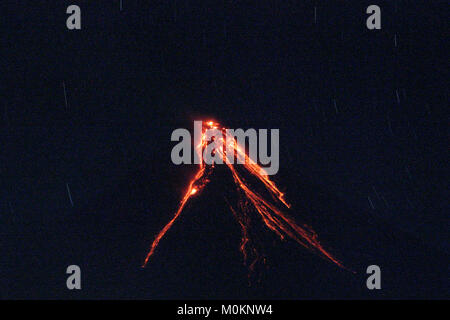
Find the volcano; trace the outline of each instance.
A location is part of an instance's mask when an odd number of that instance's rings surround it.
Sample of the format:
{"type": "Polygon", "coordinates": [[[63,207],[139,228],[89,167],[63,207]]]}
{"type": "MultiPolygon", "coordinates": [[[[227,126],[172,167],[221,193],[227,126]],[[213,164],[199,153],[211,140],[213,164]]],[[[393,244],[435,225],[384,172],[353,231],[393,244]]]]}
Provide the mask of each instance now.
{"type": "MultiPolygon", "coordinates": [[[[249,269],[253,272],[255,264],[260,260],[259,252],[254,244],[254,237],[250,237],[252,222],[257,218],[261,219],[267,228],[277,234],[281,240],[289,238],[295,241],[304,247],[331,261],[340,267],[345,268],[333,255],[324,248],[318,239],[317,233],[307,224],[299,225],[285,210],[292,208],[285,199],[285,194],[279,190],[275,182],[270,179],[265,169],[259,166],[257,162],[249,156],[245,147],[245,139],[240,142],[233,136],[229,134],[227,128],[217,129],[220,124],[212,121],[200,122],[199,141],[194,143],[198,157],[203,160],[199,162],[199,167],[195,175],[190,181],[184,195],[181,200],[174,216],[162,229],[156,236],[142,266],[145,267],[162,239],[176,221],[189,201],[201,191],[210,181],[209,177],[218,163],[226,165],[232,175],[238,199],[235,207],[227,201],[231,211],[241,228],[241,242],[240,249],[244,258],[244,264],[249,263],[249,269]],[[216,131],[215,136],[211,136],[214,146],[212,153],[217,155],[216,162],[202,161],[209,157],[208,136],[211,131],[216,131]],[[235,156],[238,160],[237,166],[234,160],[235,156]],[[259,191],[254,185],[259,184],[259,191]],[[248,262],[250,254],[252,262],[248,262]]],[[[230,188],[225,183],[222,188],[230,188]]],[[[220,192],[220,187],[216,190],[220,192]]]]}

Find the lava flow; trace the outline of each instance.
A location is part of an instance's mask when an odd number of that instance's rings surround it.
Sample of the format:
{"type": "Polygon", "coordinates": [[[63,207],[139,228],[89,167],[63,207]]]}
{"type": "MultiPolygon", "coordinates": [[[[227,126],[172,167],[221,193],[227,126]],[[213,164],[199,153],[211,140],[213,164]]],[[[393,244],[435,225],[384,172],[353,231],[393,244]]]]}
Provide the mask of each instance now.
{"type": "MultiPolygon", "coordinates": [[[[259,165],[247,155],[244,148],[238,144],[234,137],[227,135],[225,128],[222,128],[223,135],[219,139],[220,147],[216,150],[223,159],[231,173],[237,189],[239,198],[238,208],[234,208],[227,201],[234,216],[241,228],[242,237],[240,247],[244,260],[244,264],[247,264],[252,271],[259,258],[258,252],[250,237],[250,214],[252,210],[260,217],[266,227],[276,233],[282,240],[288,237],[305,247],[342,268],[346,269],[332,254],[325,250],[319,241],[316,233],[309,226],[297,224],[285,211],[289,210],[292,206],[285,200],[284,195],[259,165]],[[245,179],[243,173],[257,179],[264,187],[270,197],[265,197],[245,179]],[[237,157],[245,160],[240,166],[243,170],[238,170],[237,165],[227,159],[226,150],[232,150],[237,157]],[[252,261],[248,261],[251,255],[252,261]]],[[[205,187],[209,180],[209,176],[215,165],[207,165],[201,161],[195,176],[190,182],[174,216],[158,234],[152,244],[143,264],[145,267],[160,241],[171,227],[182,212],[186,204],[192,196],[197,195],[205,187]]],[[[203,122],[201,142],[195,147],[198,155],[202,153],[207,144],[205,131],[209,129],[217,129],[219,124],[212,121],[203,122]]]]}

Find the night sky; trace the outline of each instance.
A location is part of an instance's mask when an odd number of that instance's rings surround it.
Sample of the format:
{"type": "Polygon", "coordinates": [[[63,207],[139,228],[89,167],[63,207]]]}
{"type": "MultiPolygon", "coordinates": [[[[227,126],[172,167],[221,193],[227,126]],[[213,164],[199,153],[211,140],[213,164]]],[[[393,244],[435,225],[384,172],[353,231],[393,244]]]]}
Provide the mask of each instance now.
{"type": "Polygon", "coordinates": [[[449,298],[448,175],[448,52],[444,34],[448,28],[448,1],[229,1],[200,2],[188,0],[168,1],[143,1],[121,0],[78,1],[9,1],[1,10],[5,27],[0,34],[2,75],[0,192],[0,298],[87,299],[110,298],[169,299],[256,299],[449,298]],[[234,188],[226,174],[219,170],[211,177],[210,187],[192,201],[162,241],[147,269],[140,266],[156,233],[170,220],[194,170],[194,165],[175,166],[170,159],[172,131],[177,128],[193,129],[193,120],[212,118],[231,128],[280,128],[280,172],[273,177],[294,207],[294,217],[313,226],[323,243],[357,274],[342,270],[291,241],[281,241],[272,233],[261,229],[259,240],[265,245],[268,260],[249,283],[239,250],[240,230],[223,197],[234,188]],[[381,6],[383,29],[371,31],[366,28],[366,7],[372,3],[381,6]],[[66,268],[73,263],[82,269],[82,291],[69,291],[66,287],[66,268]],[[366,267],[372,264],[381,266],[383,289],[370,291],[366,287],[366,267]],[[82,30],[70,31],[66,28],[66,8],[73,3],[81,7],[82,30]]]}

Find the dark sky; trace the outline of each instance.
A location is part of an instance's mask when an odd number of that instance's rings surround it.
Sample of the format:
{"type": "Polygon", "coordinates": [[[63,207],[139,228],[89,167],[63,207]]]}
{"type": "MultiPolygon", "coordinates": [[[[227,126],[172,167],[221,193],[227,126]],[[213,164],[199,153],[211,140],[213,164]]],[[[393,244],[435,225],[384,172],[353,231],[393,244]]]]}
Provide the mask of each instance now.
{"type": "Polygon", "coordinates": [[[448,297],[448,117],[447,54],[443,33],[447,30],[446,1],[377,1],[382,11],[382,30],[370,31],[365,27],[367,1],[216,1],[212,4],[193,1],[123,1],[122,11],[118,0],[98,1],[32,1],[6,5],[1,11],[6,27],[0,34],[3,83],[1,129],[1,184],[0,211],[2,252],[0,272],[1,298],[381,298],[448,297]],[[239,229],[222,197],[233,188],[220,171],[212,177],[211,187],[192,202],[159,247],[152,263],[144,270],[139,267],[155,234],[170,219],[195,168],[172,165],[170,133],[178,127],[192,129],[193,120],[210,117],[231,128],[280,128],[280,171],[274,178],[296,209],[298,217],[310,223],[333,252],[358,273],[354,275],[339,269],[289,241],[280,242],[268,232],[260,233],[269,258],[267,269],[260,272],[258,283],[247,284],[247,272],[239,252],[239,229]],[[83,291],[70,293],[65,286],[65,268],[71,264],[79,264],[83,273],[83,291]],[[381,265],[383,290],[370,293],[365,286],[365,268],[370,264],[381,265]],[[66,29],[66,7],[72,3],[82,7],[82,30],[70,31],[66,29]]]}

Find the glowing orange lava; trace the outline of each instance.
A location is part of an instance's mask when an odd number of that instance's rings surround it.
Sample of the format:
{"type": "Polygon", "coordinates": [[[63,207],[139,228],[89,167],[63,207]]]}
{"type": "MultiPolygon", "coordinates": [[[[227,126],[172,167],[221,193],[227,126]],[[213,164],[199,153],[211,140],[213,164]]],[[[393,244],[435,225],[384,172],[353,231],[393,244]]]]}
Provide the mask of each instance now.
{"type": "MultiPolygon", "coordinates": [[[[239,210],[234,209],[229,203],[231,211],[241,227],[242,238],[240,248],[244,258],[244,264],[248,263],[248,257],[252,254],[253,260],[248,264],[251,271],[259,258],[256,248],[250,246],[249,228],[250,224],[250,211],[255,210],[267,228],[277,234],[282,240],[288,237],[305,247],[342,268],[346,269],[337,259],[322,246],[318,239],[318,235],[309,226],[297,224],[285,211],[290,209],[291,205],[285,200],[284,195],[261,167],[247,155],[244,148],[240,146],[232,136],[227,136],[225,128],[223,128],[223,136],[219,140],[226,148],[221,147],[217,150],[230,170],[239,194],[239,210]],[[236,155],[245,159],[245,163],[241,165],[245,168],[245,172],[257,178],[264,186],[271,196],[272,200],[264,198],[261,194],[257,192],[236,168],[238,167],[228,161],[225,150],[233,150],[236,155]]],[[[143,267],[147,264],[161,239],[171,227],[182,211],[190,197],[199,193],[208,181],[207,177],[215,165],[207,166],[202,161],[195,176],[191,181],[185,194],[174,216],[158,234],[153,242],[144,262],[143,267]]],[[[204,122],[201,142],[197,147],[197,153],[201,153],[207,144],[205,133],[206,129],[218,128],[219,124],[213,121],[204,122]]]]}

